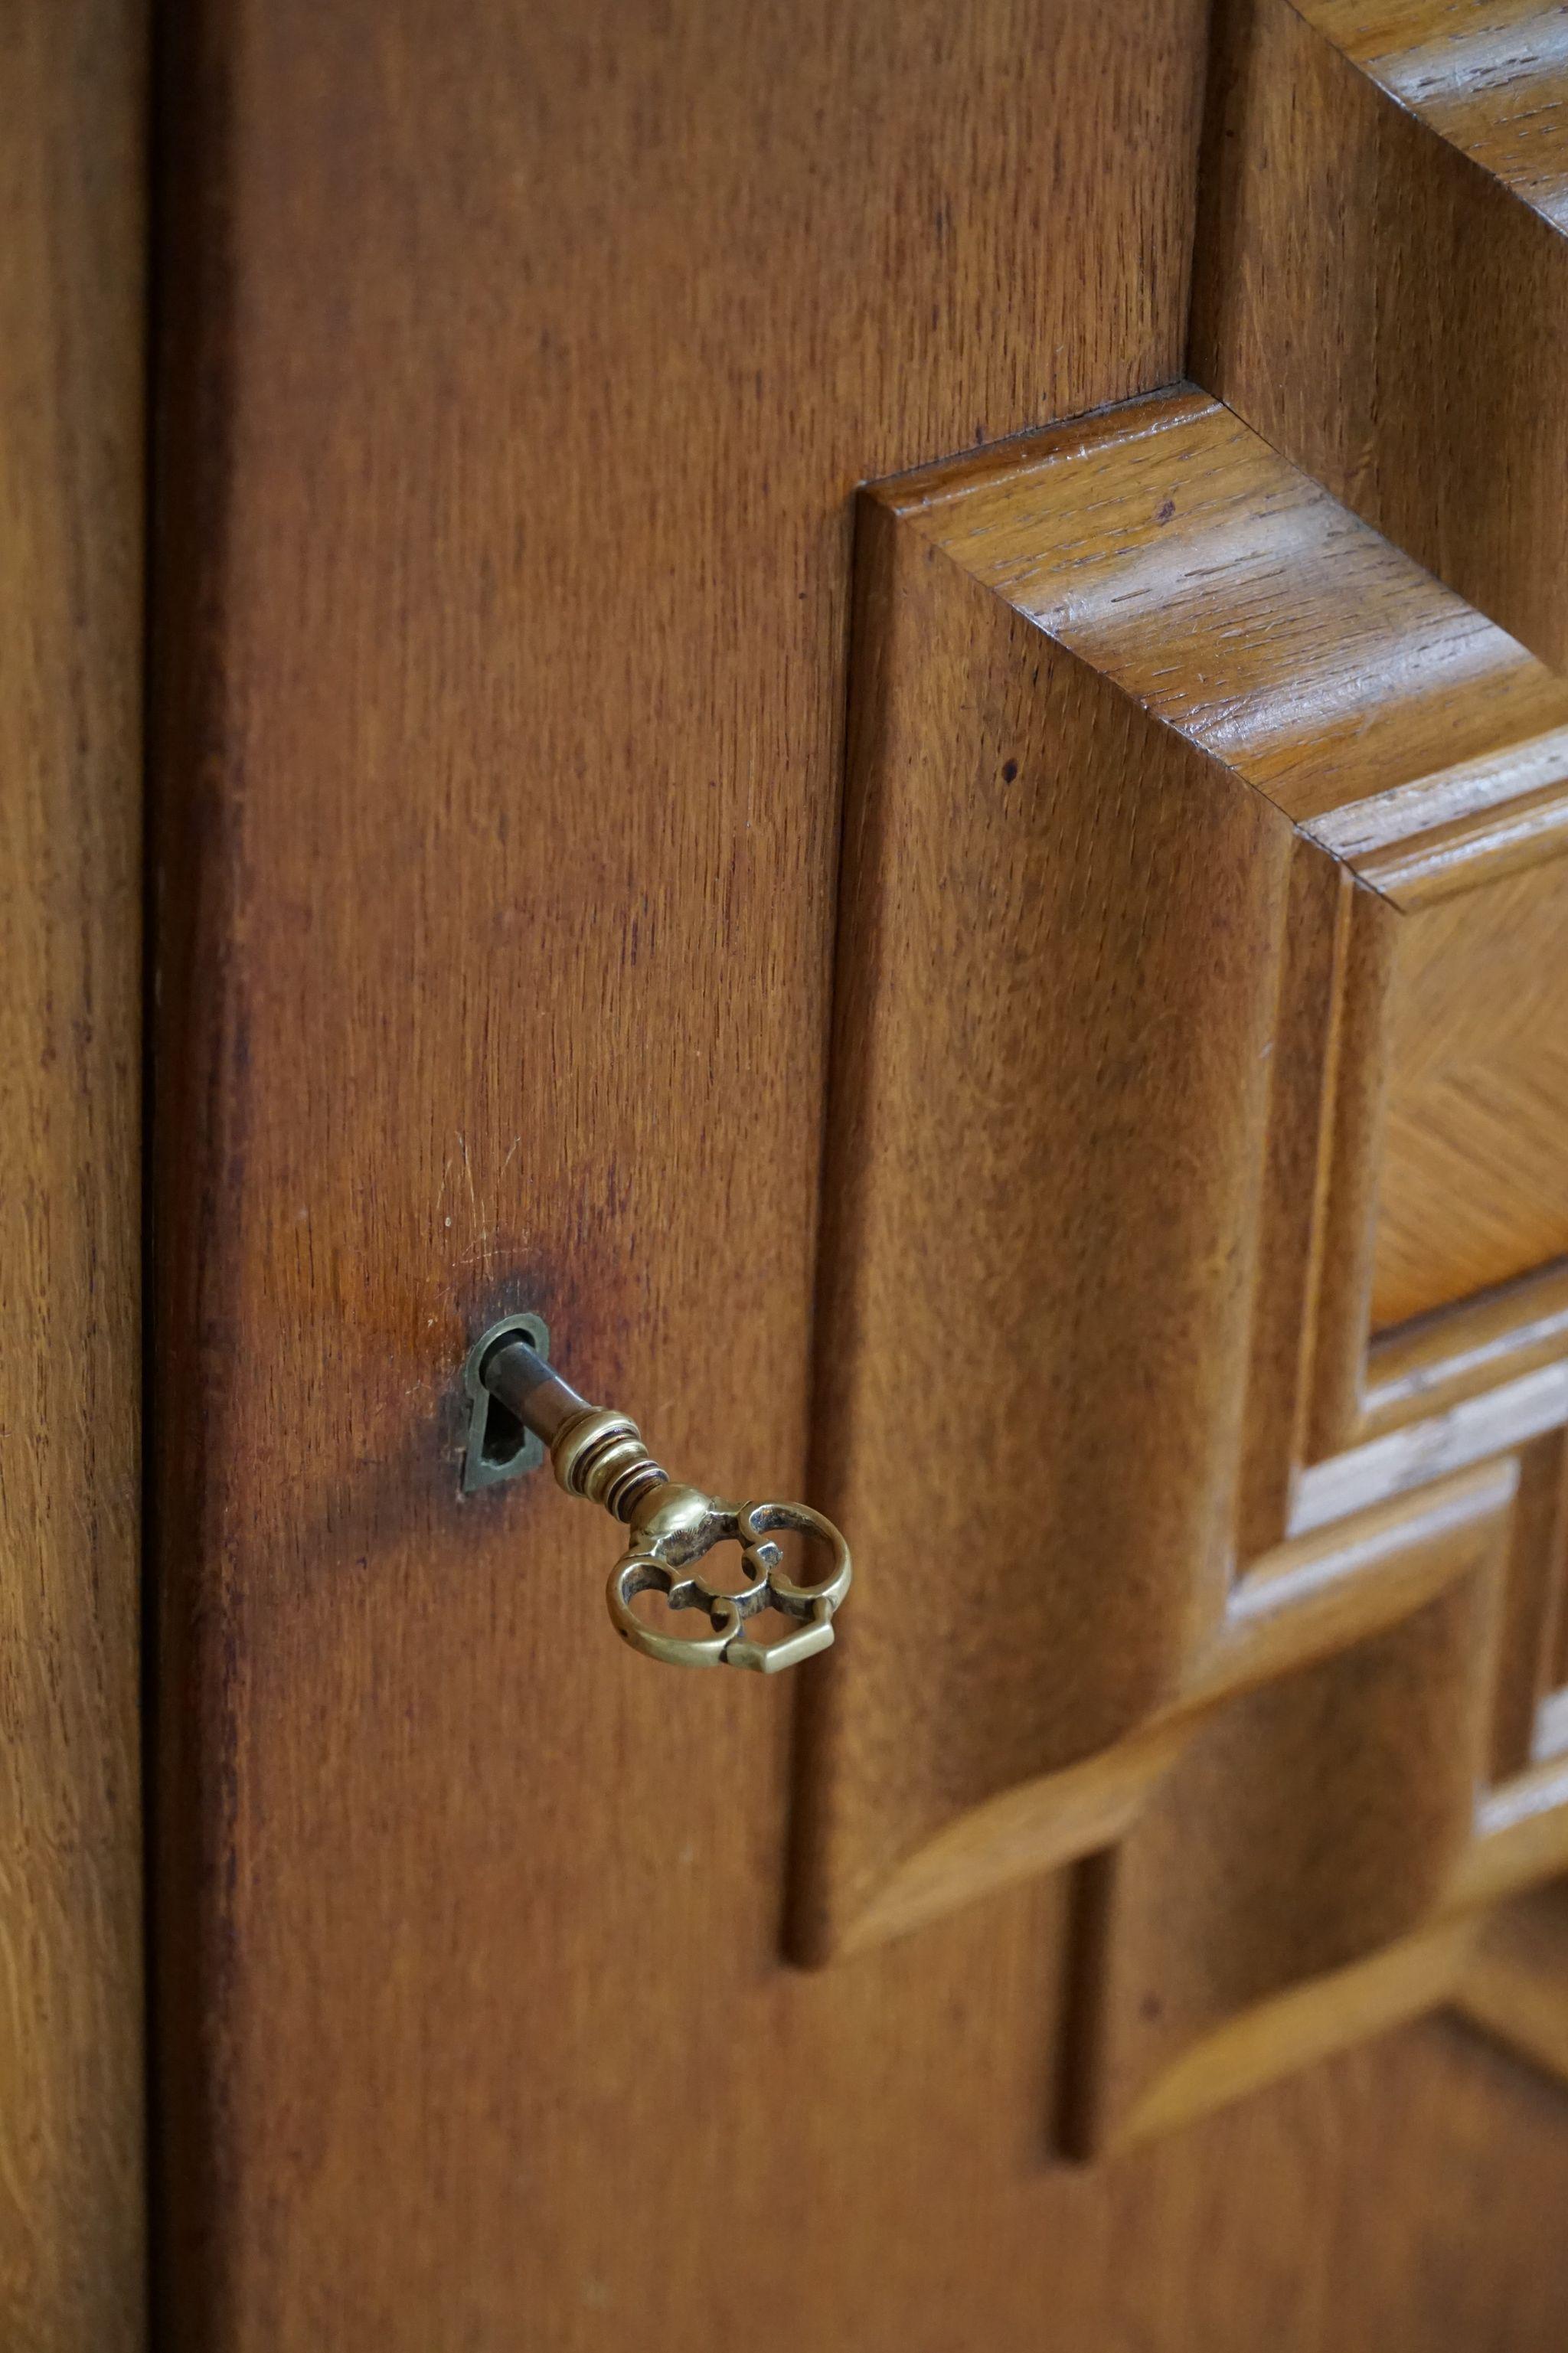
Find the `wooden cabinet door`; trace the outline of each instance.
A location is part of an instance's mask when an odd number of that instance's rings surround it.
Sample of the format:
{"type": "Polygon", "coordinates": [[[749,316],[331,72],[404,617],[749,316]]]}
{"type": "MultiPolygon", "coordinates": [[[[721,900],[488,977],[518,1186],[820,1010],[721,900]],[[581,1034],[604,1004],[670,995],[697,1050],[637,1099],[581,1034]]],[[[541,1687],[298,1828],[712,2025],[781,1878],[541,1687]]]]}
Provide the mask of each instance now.
{"type": "Polygon", "coordinates": [[[1563,574],[1499,480],[1552,482],[1563,278],[1553,23],[1526,14],[1237,8],[1194,1],[816,0],[184,0],[162,33],[153,649],[157,2130],[163,2337],[200,2350],[1059,2353],[1548,2353],[1568,2327],[1563,1707],[1568,750],[1563,574]],[[842,1519],[858,1564],[833,1653],[778,1677],[669,1672],[614,1643],[599,1598],[614,1535],[541,1475],[464,1493],[465,1351],[494,1318],[530,1307],[582,1387],[634,1412],[665,1460],[733,1493],[806,1494],[842,1519]]]}

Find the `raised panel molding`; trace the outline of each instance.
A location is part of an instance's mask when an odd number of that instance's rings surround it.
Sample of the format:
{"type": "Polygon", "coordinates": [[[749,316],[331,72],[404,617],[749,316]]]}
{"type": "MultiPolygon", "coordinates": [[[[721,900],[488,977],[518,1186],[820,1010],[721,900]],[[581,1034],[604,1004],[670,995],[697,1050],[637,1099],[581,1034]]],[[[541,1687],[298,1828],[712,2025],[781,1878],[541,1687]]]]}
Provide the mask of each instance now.
{"type": "Polygon", "coordinates": [[[1568,603],[1561,587],[1568,537],[1568,18],[1558,0],[1216,0],[1189,364],[1193,373],[1280,450],[1548,660],[1568,669],[1568,603]]]}
{"type": "Polygon", "coordinates": [[[1568,1883],[1559,1883],[1499,1908],[1472,1938],[1459,1975],[1455,2006],[1470,2022],[1541,2067],[1568,2081],[1568,1883]]]}
{"type": "MultiPolygon", "coordinates": [[[[1018,1877],[1072,1863],[1077,1882],[1063,2137],[1084,2152],[1135,2139],[1373,2026],[1447,2001],[1499,2013],[1499,1907],[1568,1867],[1568,1090],[1552,1082],[1541,1007],[1568,965],[1568,686],[1199,390],[1181,386],[868,491],[861,500],[847,836],[822,1288],[816,1492],[857,1537],[863,1589],[805,1703],[793,1940],[816,1963],[908,1931],[1018,1877]]],[[[1539,2021],[1510,2038],[1541,2056],[1539,2021]]]]}

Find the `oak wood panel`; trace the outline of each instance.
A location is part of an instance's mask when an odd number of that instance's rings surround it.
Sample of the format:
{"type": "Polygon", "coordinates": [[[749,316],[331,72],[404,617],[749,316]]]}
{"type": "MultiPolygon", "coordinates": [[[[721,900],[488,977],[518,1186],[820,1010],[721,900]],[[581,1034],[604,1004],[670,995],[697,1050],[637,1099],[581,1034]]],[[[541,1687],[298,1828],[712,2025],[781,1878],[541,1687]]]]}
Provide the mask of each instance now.
{"type": "MultiPolygon", "coordinates": [[[[637,1409],[665,1453],[743,1482],[799,1475],[847,605],[847,494],[856,478],[1164,376],[1179,347],[1201,27],[1197,9],[662,10],[203,4],[172,26],[161,628],[160,1390],[163,1418],[161,2002],[167,2060],[167,2334],[199,2347],[822,2346],[1341,2353],[1347,2333],[1418,2353],[1501,2332],[1512,2353],[1559,2346],[1568,2295],[1555,2255],[1568,2164],[1559,2109],[1479,2043],[1402,2036],[1081,2179],[1049,2164],[1067,1886],[1018,1888],[814,1978],[778,1966],[788,1694],[660,1673],[605,1642],[603,1530],[543,1485],[458,1502],[461,1341],[491,1308],[535,1298],[581,1377],[637,1409]]],[[[1507,1504],[1510,1464],[1466,1472],[1437,1511],[1445,1562],[1507,1504]]],[[[1530,1786],[1489,1842],[1487,1894],[1539,1863],[1530,1786]]],[[[1354,1548],[1395,1616],[1427,1590],[1383,1522],[1354,1548]]],[[[1324,1540],[1275,1569],[1322,1635],[1324,1540]]],[[[1276,1640],[1260,1596],[1247,1657],[1276,1640]]]]}
{"type": "MultiPolygon", "coordinates": [[[[1474,809],[1461,850],[1448,819],[1422,830],[1452,785],[1455,773],[1385,800],[1410,812],[1417,829],[1401,844],[1353,809],[1317,822],[1313,832],[1335,838],[1370,888],[1352,897],[1343,957],[1331,1113],[1322,1130],[1324,1229],[1310,1371],[1309,1442],[1292,1485],[1289,1526],[1302,1531],[1560,1425],[1568,1408],[1568,1374],[1554,1305],[1563,1268],[1557,1260],[1458,1300],[1465,1282],[1552,1252],[1561,1237],[1552,1201],[1560,1175],[1549,1132],[1556,1111],[1551,1071],[1557,1050],[1550,1025],[1517,1024],[1522,980],[1528,999],[1551,998],[1563,881],[1552,839],[1533,879],[1498,862],[1493,848],[1514,830],[1507,802],[1474,809]],[[1398,879],[1423,868],[1425,845],[1443,841],[1444,887],[1436,897],[1398,879]],[[1513,961],[1510,922],[1521,908],[1535,915],[1536,963],[1513,961]],[[1512,1187],[1513,1233],[1506,1238],[1483,1171],[1502,1164],[1497,1184],[1512,1187]],[[1442,1314],[1428,1311],[1367,1338],[1378,1320],[1433,1298],[1453,1302],[1442,1314]],[[1421,1291],[1392,1289],[1390,1264],[1411,1284],[1424,1251],[1427,1276],[1421,1291]],[[1500,1138],[1511,1087],[1517,1145],[1500,1138]]],[[[1492,765],[1492,783],[1532,766],[1528,757],[1468,764],[1470,776],[1492,765]]]]}
{"type": "Polygon", "coordinates": [[[796,1936],[810,1957],[856,1957],[1016,1880],[1082,1856],[1059,2035],[1068,2146],[1122,2149],[1412,2012],[1458,2001],[1492,1907],[1568,1861],[1568,1786],[1557,1748],[1563,1422],[1568,1419],[1558,1235],[1455,1173],[1434,1182],[1420,1091],[1454,1066],[1492,1089],[1495,1131],[1469,1112],[1469,1147],[1529,1177],[1533,1106],[1550,1132],[1554,1092],[1529,1014],[1558,965],[1559,834],[1536,814],[1564,781],[1563,683],[1203,396],[1181,387],[880,486],[863,500],[822,1333],[821,1490],[857,1525],[915,1607],[861,1615],[814,1685],[796,1936]],[[1409,1261],[1449,1308],[1375,1338],[1380,1202],[1406,1209],[1409,1261]],[[933,1396],[965,1446],[969,1480],[900,1446],[933,1396]],[[1477,1253],[1489,1209],[1510,1255],[1477,1253]]]}
{"type": "Polygon", "coordinates": [[[867,501],[851,758],[855,785],[844,884],[839,1031],[824,1253],[821,1437],[813,1479],[861,1543],[865,1610],[841,1631],[840,1672],[816,1679],[805,1884],[822,1883],[829,1918],[796,1923],[803,1950],[823,1950],[860,1910],[893,1862],[970,1808],[1113,1744],[1174,1695],[1184,1662],[1223,1610],[1240,1445],[1273,1015],[1298,837],[1260,796],[1238,793],[1186,743],[873,500],[867,501]],[[951,1438],[915,1476],[909,1451],[923,1398],[942,1399],[951,1438]],[[891,1563],[901,1605],[879,1598],[891,1563]]]}
{"type": "Polygon", "coordinates": [[[1561,7],[1536,0],[1221,0],[1217,7],[1194,301],[1190,371],[1281,450],[1549,660],[1568,665],[1568,608],[1561,581],[1568,518],[1568,65],[1561,7]]]}
{"type": "MultiPolygon", "coordinates": [[[[601,1622],[606,1531],[542,1483],[458,1500],[463,1342],[499,1307],[538,1303],[575,1376],[635,1409],[667,1457],[723,1482],[795,1489],[801,1476],[838,809],[851,492],[856,480],[1162,380],[1180,359],[1203,62],[1198,5],[724,8],[211,1],[170,22],[160,626],[159,1388],[162,1428],[161,1996],[167,2106],[167,2335],[206,2352],[298,2347],[950,2344],[981,2316],[989,2342],[1035,2346],[1047,2292],[1070,2338],[1098,2327],[1132,2225],[1108,2206],[1077,2253],[1037,2158],[1042,2084],[1025,2064],[1051,1951],[1032,1902],[850,1987],[809,1986],[776,1960],[789,1699],[742,1678],[670,1677],[618,1650],[601,1622]],[[984,2268],[937,2264],[937,2214],[985,2219],[984,2268]],[[963,2133],[971,2189],[954,2200],[946,2150],[963,2133]]],[[[1131,2201],[1162,2253],[1141,2305],[1163,2310],[1174,2246],[1204,2259],[1174,2172],[1131,2201]]]]}
{"type": "Polygon", "coordinates": [[[1405,924],[1390,994],[1387,1094],[1373,1261],[1373,1323],[1379,1330],[1487,1289],[1568,1252],[1568,860],[1559,858],[1425,909],[1405,924]]]}
{"type": "Polygon", "coordinates": [[[0,1359],[0,2341],[17,2353],[127,2353],[143,2341],[144,2221],[138,1631],[141,695],[144,18],[134,0],[19,0],[0,28],[0,1259],[5,1277],[5,1345],[0,1359]]]}
{"type": "Polygon", "coordinates": [[[1467,1108],[1458,1140],[1523,1183],[1556,1184],[1551,1056],[1529,1018],[1564,956],[1550,919],[1509,963],[1523,905],[1557,911],[1563,870],[1551,831],[1533,835],[1534,869],[1500,864],[1497,845],[1564,771],[1568,687],[1208,398],[1183,386],[882,485],[863,499],[823,1311],[819,1488],[840,1519],[863,1530],[872,1603],[887,1560],[907,1607],[862,1611],[813,1686],[795,1937],[816,1960],[907,1929],[992,1885],[1121,1838],[1254,1649],[1273,1676],[1372,1639],[1391,1592],[1409,1613],[1438,1559],[1421,1505],[1447,1474],[1495,1462],[1511,1524],[1508,1700],[1495,1698],[1497,1752],[1525,1771],[1551,1691],[1549,1614],[1561,1575],[1539,1482],[1568,1406],[1555,1228],[1433,1163],[1438,1139],[1421,1094],[1455,1067],[1494,1092],[1491,1132],[1467,1108]],[[1405,1212],[1408,1259],[1441,1299],[1525,1263],[1530,1279],[1460,1303],[1451,1320],[1373,1342],[1380,1200],[1405,1212]],[[938,1397],[966,1469],[907,1449],[938,1397]],[[1442,892],[1416,881],[1434,839],[1444,843],[1442,892]]]}
{"type": "Polygon", "coordinates": [[[1460,1978],[1458,2005],[1467,2018],[1532,2063],[1568,2082],[1568,1884],[1559,1883],[1504,1907],[1489,1923],[1484,1934],[1475,1940],[1460,1978]]]}
{"type": "MultiPolygon", "coordinates": [[[[1121,1842],[1089,1866],[1084,2025],[1079,2043],[1073,2137],[1090,2148],[1193,2114],[1209,2094],[1231,2097],[1246,2080],[1234,2052],[1244,2036],[1258,2080],[1268,2080],[1291,2055],[1289,2030],[1259,2035],[1250,2014],[1310,1979],[1373,1959],[1425,1927],[1470,1835],[1473,1789],[1483,1769],[1489,1674],[1486,1579],[1473,1574],[1371,1641],[1259,1689],[1210,1716],[1121,1842]],[[1177,2098],[1160,2079],[1187,2062],[1177,2098]],[[1195,2045],[1208,2081],[1196,2077],[1195,2045]]],[[[1320,2050],[1325,2004],[1300,2010],[1320,2050]]],[[[1347,2036],[1363,2028],[1353,2004],[1336,2021],[1347,2036]]],[[[1445,1989],[1440,1979],[1411,2005],[1426,2007],[1445,1989]]]]}
{"type": "Polygon", "coordinates": [[[1556,1638],[1564,1600],[1568,1600],[1568,1441],[1560,1429],[1528,1443],[1519,1453],[1519,1483],[1506,1567],[1499,1679],[1494,1703],[1488,1779],[1502,1782],[1557,1746],[1552,1721],[1563,1680],[1556,1638]]]}
{"type": "Polygon", "coordinates": [[[1367,1354],[1360,1398],[1358,1432],[1371,1439],[1548,1366],[1568,1351],[1568,1265],[1558,1263],[1484,1295],[1458,1309],[1418,1319],[1399,1330],[1374,1337],[1367,1354]]]}
{"type": "MultiPolygon", "coordinates": [[[[845,1831],[830,1816],[815,1826],[826,1852],[812,1857],[830,1890],[826,1918],[808,1908],[795,1928],[807,1957],[861,1952],[889,1936],[902,1935],[1005,1884],[1104,1849],[1122,1838],[1215,1704],[1378,1636],[1456,1580],[1495,1565],[1510,1538],[1518,1476],[1506,1459],[1443,1481],[1332,1529],[1279,1546],[1236,1582],[1223,1619],[1190,1666],[1179,1692],[1131,1736],[1079,1763],[1032,1778],[959,1811],[864,1894],[859,1911],[835,1921],[831,1907],[834,1853],[826,1832],[845,1831]]],[[[1532,1860],[1500,1873],[1506,1885],[1542,1874],[1532,1860]]],[[[1531,1563],[1531,1589],[1550,1572],[1531,1563]]],[[[837,1771],[847,1780],[846,1759],[828,1749],[837,1771]]],[[[1321,2048],[1344,2037],[1318,2031],[1321,2048]]],[[[862,1805],[884,1792],[860,1789],[862,1805]]],[[[1560,1822],[1551,1838],[1568,1844],[1560,1822]]]]}
{"type": "Polygon", "coordinates": [[[1424,838],[1457,815],[1510,804],[1568,774],[1568,686],[1203,390],[1174,385],[1156,398],[1063,423],[1005,447],[935,467],[871,492],[918,533],[1280,808],[1307,834],[1360,874],[1394,842],[1424,838]]]}
{"type": "MultiPolygon", "coordinates": [[[[1568,1769],[1555,1752],[1550,1609],[1567,1576],[1561,1433],[1521,1452],[1513,1493],[1489,1550],[1447,1553],[1447,1582],[1375,1636],[1301,1673],[1285,1657],[1247,1701],[1208,1717],[1081,1878],[1064,2131],[1085,2152],[1131,2145],[1391,2021],[1444,2004],[1506,2031],[1517,2051],[1556,2074],[1550,1939],[1537,1935],[1538,1901],[1528,1890],[1568,1861],[1568,1769]]],[[[1245,1577],[1240,1593],[1271,1577],[1264,1567],[1245,1577]]]]}
{"type": "Polygon", "coordinates": [[[1552,224],[1568,230],[1568,44],[1562,6],[1543,0],[1307,0],[1301,12],[1384,90],[1552,224]]]}

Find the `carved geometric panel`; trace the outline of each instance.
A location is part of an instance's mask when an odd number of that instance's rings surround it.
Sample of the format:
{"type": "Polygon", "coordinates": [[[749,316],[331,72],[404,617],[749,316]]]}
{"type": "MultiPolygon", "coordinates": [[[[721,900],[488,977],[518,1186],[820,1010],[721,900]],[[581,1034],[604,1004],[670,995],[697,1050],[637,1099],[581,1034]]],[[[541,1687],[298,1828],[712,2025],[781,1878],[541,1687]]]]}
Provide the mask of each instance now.
{"type": "Polygon", "coordinates": [[[1568,609],[1562,573],[1568,539],[1568,35],[1556,0],[1216,0],[1189,364],[1194,373],[1272,444],[1468,599],[1559,668],[1568,668],[1568,609]]]}
{"type": "Polygon", "coordinates": [[[1142,2137],[1303,2058],[1459,1993],[1481,1924],[1502,1900],[1568,1867],[1568,1711],[1563,1700],[1568,1266],[1556,1263],[1568,1102],[1531,1051],[1531,1012],[1562,997],[1568,814],[1568,686],[1198,391],[1180,387],[867,492],[860,519],[850,775],[823,1274],[819,1486],[858,1540],[865,1599],[806,1702],[794,1938],[816,1962],[903,1932],[1016,1878],[1070,1862],[1078,1874],[1066,2139],[1084,2150],[1142,2137]],[[1428,1031],[1451,984],[1467,1016],[1446,1065],[1428,1031]],[[1448,1086],[1451,1132],[1418,1106],[1448,1086]],[[1414,1288],[1394,1291],[1394,1219],[1414,1288]]]}
{"type": "Polygon", "coordinates": [[[1484,1566],[1457,1579],[1384,1631],[1292,1674],[1288,1672],[1206,1715],[1121,1841],[1092,1865],[1081,1928],[1087,2013],[1077,2059],[1075,2137],[1088,2147],[1114,2132],[1124,2140],[1278,2068],[1300,1987],[1365,1964],[1424,1930],[1442,1910],[1447,1884],[1469,1840],[1475,1788],[1483,1768],[1490,1593],[1484,1566]]]}
{"type": "Polygon", "coordinates": [[[1390,993],[1387,1092],[1379,1176],[1372,1323],[1378,1331],[1499,1283],[1568,1251],[1568,859],[1558,858],[1420,909],[1405,926],[1390,993]]]}

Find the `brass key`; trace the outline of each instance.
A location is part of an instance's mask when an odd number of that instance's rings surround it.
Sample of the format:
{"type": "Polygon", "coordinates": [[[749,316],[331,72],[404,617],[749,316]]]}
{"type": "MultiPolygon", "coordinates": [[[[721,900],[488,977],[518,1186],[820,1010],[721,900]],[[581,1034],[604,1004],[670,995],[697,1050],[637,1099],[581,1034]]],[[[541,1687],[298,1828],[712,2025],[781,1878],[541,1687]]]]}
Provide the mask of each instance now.
{"type": "Polygon", "coordinates": [[[611,1621],[623,1639],[650,1657],[680,1665],[726,1665],[770,1673],[793,1665],[833,1643],[833,1618],[852,1583],[851,1556],[842,1534],[826,1516],[805,1504],[788,1502],[731,1503],[673,1481],[649,1453],[634,1421],[613,1409],[593,1406],[569,1387],[510,1320],[479,1343],[470,1360],[470,1391],[481,1388],[549,1451],[558,1482],[567,1493],[599,1504],[629,1529],[629,1545],[610,1572],[606,1595],[611,1621]],[[832,1564],[820,1582],[801,1585],[784,1574],[782,1552],[771,1536],[780,1531],[795,1531],[826,1549],[832,1564]],[[689,1637],[660,1630],[637,1614],[633,1605],[647,1590],[664,1594],[672,1609],[704,1610],[710,1630],[689,1637]],[[746,1579],[737,1591],[712,1583],[696,1567],[715,1546],[729,1540],[739,1545],[746,1579]],[[746,1620],[768,1607],[801,1622],[797,1629],[772,1642],[752,1641],[743,1633],[746,1620]]]}

